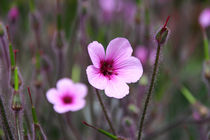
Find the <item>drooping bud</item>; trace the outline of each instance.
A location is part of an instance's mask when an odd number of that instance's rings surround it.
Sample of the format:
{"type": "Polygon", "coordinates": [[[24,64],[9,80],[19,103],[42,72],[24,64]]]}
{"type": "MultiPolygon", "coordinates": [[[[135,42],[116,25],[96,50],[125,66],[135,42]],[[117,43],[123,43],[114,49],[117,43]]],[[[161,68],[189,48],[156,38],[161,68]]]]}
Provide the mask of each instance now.
{"type": "Polygon", "coordinates": [[[159,32],[158,30],[158,32],[155,37],[155,38],[157,42],[157,43],[161,45],[162,44],[164,44],[167,39],[169,30],[168,29],[166,26],[170,17],[171,16],[169,16],[166,21],[164,25],[160,30],[159,32]]]}
{"type": "Polygon", "coordinates": [[[3,37],[4,35],[4,31],[2,23],[0,23],[0,37],[3,37]]]}
{"type": "Polygon", "coordinates": [[[206,60],[204,63],[203,68],[203,72],[205,80],[209,83],[210,83],[210,60],[206,60]]]}
{"type": "Polygon", "coordinates": [[[15,111],[17,112],[22,110],[23,106],[22,108],[21,98],[19,92],[20,91],[14,91],[12,99],[12,107],[11,108],[15,111]]]}

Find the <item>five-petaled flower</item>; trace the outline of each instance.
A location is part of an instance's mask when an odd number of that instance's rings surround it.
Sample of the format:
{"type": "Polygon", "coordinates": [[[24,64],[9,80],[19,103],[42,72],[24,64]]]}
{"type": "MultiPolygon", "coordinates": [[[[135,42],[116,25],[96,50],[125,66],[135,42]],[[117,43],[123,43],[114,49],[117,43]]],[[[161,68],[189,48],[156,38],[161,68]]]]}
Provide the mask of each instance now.
{"type": "Polygon", "coordinates": [[[109,97],[113,97],[119,99],[125,97],[128,93],[129,95],[129,88],[127,84],[125,83],[133,83],[138,81],[142,75],[143,71],[142,65],[140,61],[135,57],[131,56],[133,50],[128,40],[124,38],[115,38],[109,43],[105,53],[104,47],[99,43],[96,41],[94,41],[88,45],[88,52],[90,57],[93,64],[93,65],[88,66],[86,70],[89,83],[94,87],[101,90],[105,90],[105,94],[109,97]]]}
{"type": "Polygon", "coordinates": [[[74,83],[68,78],[63,78],[58,81],[56,85],[56,88],[52,88],[48,90],[46,94],[47,98],[50,103],[54,104],[54,110],[58,113],[64,113],[70,111],[76,111],[82,109],[85,105],[85,101],[84,97],[85,97],[87,93],[87,86],[81,83],[74,83]]]}

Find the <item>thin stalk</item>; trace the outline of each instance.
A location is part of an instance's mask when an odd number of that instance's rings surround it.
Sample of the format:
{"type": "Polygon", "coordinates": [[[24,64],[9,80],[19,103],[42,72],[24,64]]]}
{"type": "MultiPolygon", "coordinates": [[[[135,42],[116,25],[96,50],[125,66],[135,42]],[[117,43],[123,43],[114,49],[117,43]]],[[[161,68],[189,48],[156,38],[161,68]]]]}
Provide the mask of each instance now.
{"type": "Polygon", "coordinates": [[[101,129],[89,124],[88,123],[83,121],[83,124],[94,129],[95,130],[99,132],[113,140],[118,140],[117,136],[114,135],[102,129],[101,129]]]}
{"type": "Polygon", "coordinates": [[[63,53],[62,49],[59,49],[58,52],[58,79],[61,78],[62,78],[63,74],[63,53]]]}
{"type": "Polygon", "coordinates": [[[109,117],[105,107],[102,100],[100,95],[98,89],[96,89],[96,94],[97,96],[103,111],[106,119],[108,123],[113,134],[116,135],[115,129],[114,128],[109,117]]]}
{"type": "Polygon", "coordinates": [[[74,126],[69,118],[71,117],[67,114],[66,113],[66,118],[68,125],[70,128],[73,134],[76,139],[77,140],[82,140],[82,139],[76,128],[74,126]]]}
{"type": "Polygon", "coordinates": [[[6,64],[9,71],[10,65],[9,57],[8,53],[6,43],[3,37],[0,37],[1,39],[2,44],[4,53],[6,58],[6,64]]]}
{"type": "Polygon", "coordinates": [[[14,138],[12,134],[11,129],[8,122],[4,107],[1,97],[0,95],[0,112],[2,113],[0,113],[2,120],[4,126],[7,132],[4,133],[9,135],[8,136],[10,140],[14,140],[14,138]]]}
{"type": "Polygon", "coordinates": [[[19,112],[15,112],[15,124],[18,138],[18,140],[23,140],[21,138],[20,125],[19,116],[19,112]]]}
{"type": "Polygon", "coordinates": [[[145,102],[143,111],[140,122],[138,136],[138,140],[140,140],[141,139],[143,126],[146,114],[150,99],[152,92],[153,87],[154,85],[155,79],[157,72],[158,68],[158,64],[160,53],[161,45],[158,43],[157,49],[155,62],[153,70],[152,77],[149,88],[147,96],[145,102]]]}
{"type": "Polygon", "coordinates": [[[205,60],[209,60],[209,53],[208,44],[208,40],[207,35],[205,29],[202,28],[203,38],[204,48],[204,52],[205,60]]]}

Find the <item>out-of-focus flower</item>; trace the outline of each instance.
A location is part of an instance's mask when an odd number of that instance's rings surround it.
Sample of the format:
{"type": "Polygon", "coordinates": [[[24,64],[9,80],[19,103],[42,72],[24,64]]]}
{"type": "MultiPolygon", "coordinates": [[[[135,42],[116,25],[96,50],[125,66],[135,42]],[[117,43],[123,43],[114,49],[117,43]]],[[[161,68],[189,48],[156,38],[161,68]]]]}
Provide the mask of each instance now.
{"type": "Polygon", "coordinates": [[[133,50],[128,40],[124,38],[116,38],[109,42],[105,55],[105,51],[104,48],[101,44],[96,41],[93,42],[88,45],[88,52],[90,57],[93,64],[93,65],[88,66],[86,70],[89,83],[94,87],[101,90],[105,90],[105,94],[109,97],[113,97],[119,99],[125,97],[128,93],[129,95],[129,88],[127,84],[125,83],[133,83],[138,81],[142,75],[143,71],[142,65],[140,61],[135,57],[131,56],[133,50]]]}
{"type": "Polygon", "coordinates": [[[121,3],[119,7],[120,11],[123,15],[123,17],[127,23],[133,23],[135,20],[137,9],[136,4],[130,1],[123,1],[121,0],[120,3],[121,3]]]}
{"type": "Polygon", "coordinates": [[[115,0],[99,0],[99,5],[102,11],[102,12],[104,19],[108,21],[111,20],[115,12],[120,13],[125,20],[126,22],[131,23],[133,21],[134,21],[137,9],[135,3],[129,2],[131,1],[115,0]]]}
{"type": "Polygon", "coordinates": [[[204,9],[201,13],[199,17],[199,22],[202,27],[205,28],[209,26],[210,26],[210,8],[205,8],[207,9],[204,9]]]}
{"type": "Polygon", "coordinates": [[[85,101],[84,97],[85,97],[87,93],[87,86],[81,83],[73,83],[71,79],[65,78],[63,78],[58,81],[56,85],[56,88],[52,88],[48,90],[46,94],[47,98],[50,103],[54,104],[54,110],[58,113],[64,113],[70,111],[76,111],[82,109],[85,105],[85,101]]]}
{"type": "Polygon", "coordinates": [[[148,57],[148,53],[149,53],[147,48],[143,46],[138,46],[135,52],[135,56],[139,59],[140,59],[140,60],[144,65],[146,62],[148,57]]]}
{"type": "Polygon", "coordinates": [[[110,20],[112,17],[113,12],[117,9],[116,8],[118,0],[99,0],[99,6],[101,7],[103,14],[103,15],[106,20],[110,20]]]}
{"type": "Polygon", "coordinates": [[[8,14],[8,17],[11,22],[15,22],[19,16],[19,11],[17,7],[15,6],[13,6],[10,10],[8,14]]]}

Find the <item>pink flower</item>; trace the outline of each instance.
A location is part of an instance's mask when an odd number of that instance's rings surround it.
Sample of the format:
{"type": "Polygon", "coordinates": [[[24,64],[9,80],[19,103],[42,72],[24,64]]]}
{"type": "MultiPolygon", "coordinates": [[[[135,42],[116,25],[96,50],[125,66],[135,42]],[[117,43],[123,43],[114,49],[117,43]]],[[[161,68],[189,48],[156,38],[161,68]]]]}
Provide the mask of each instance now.
{"type": "Polygon", "coordinates": [[[138,46],[135,52],[135,56],[139,59],[140,59],[140,61],[144,64],[145,64],[147,60],[148,54],[149,53],[147,48],[143,46],[138,46]]]}
{"type": "Polygon", "coordinates": [[[8,17],[10,21],[15,22],[19,15],[19,11],[17,7],[15,6],[11,8],[8,14],[8,17]]]}
{"type": "Polygon", "coordinates": [[[204,28],[208,27],[209,25],[210,27],[210,8],[205,8],[207,9],[204,9],[200,15],[199,20],[200,25],[204,28]]]}
{"type": "Polygon", "coordinates": [[[54,110],[58,113],[64,113],[70,111],[76,111],[82,109],[85,105],[85,101],[84,97],[85,97],[87,93],[87,86],[81,83],[73,83],[72,80],[71,80],[67,78],[63,78],[58,81],[56,85],[56,88],[52,88],[48,90],[46,94],[47,98],[50,103],[54,104],[54,110]]]}
{"type": "Polygon", "coordinates": [[[99,0],[99,5],[101,8],[103,13],[102,13],[105,20],[110,21],[112,18],[113,14],[116,10],[117,4],[117,0],[99,0]]]}
{"type": "Polygon", "coordinates": [[[101,44],[96,41],[94,41],[88,45],[88,52],[92,61],[93,65],[88,66],[86,70],[89,83],[94,87],[101,90],[105,90],[105,93],[108,97],[112,97],[120,99],[129,94],[129,88],[127,84],[125,83],[133,83],[138,81],[142,75],[143,71],[143,69],[140,60],[135,57],[131,56],[133,50],[128,40],[124,38],[115,38],[109,43],[105,53],[104,47],[101,44]]]}

